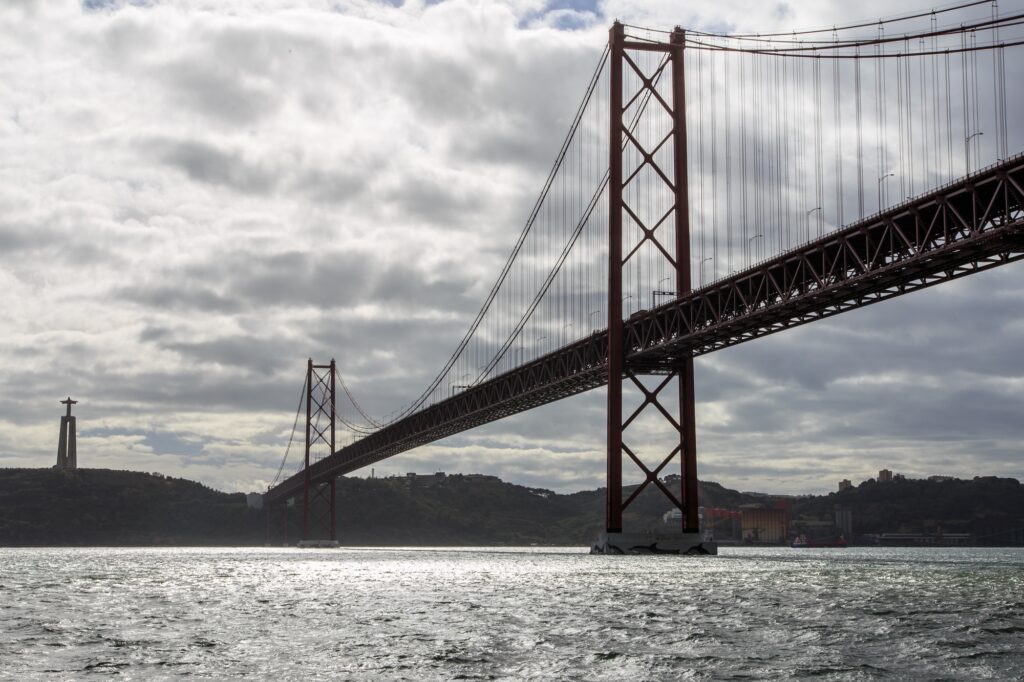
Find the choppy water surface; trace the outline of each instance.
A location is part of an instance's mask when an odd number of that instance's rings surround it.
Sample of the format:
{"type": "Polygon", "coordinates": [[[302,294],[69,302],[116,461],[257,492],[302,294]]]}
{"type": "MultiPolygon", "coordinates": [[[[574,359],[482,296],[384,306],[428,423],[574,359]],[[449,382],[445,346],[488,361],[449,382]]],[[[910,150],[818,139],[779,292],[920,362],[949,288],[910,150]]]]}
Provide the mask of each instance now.
{"type": "Polygon", "coordinates": [[[725,548],[719,557],[593,557],[574,549],[429,550],[165,549],[0,549],[0,676],[6,679],[81,678],[118,673],[122,678],[151,679],[188,675],[212,678],[339,679],[686,679],[814,678],[837,679],[1024,679],[1024,550],[813,550],[725,548]]]}

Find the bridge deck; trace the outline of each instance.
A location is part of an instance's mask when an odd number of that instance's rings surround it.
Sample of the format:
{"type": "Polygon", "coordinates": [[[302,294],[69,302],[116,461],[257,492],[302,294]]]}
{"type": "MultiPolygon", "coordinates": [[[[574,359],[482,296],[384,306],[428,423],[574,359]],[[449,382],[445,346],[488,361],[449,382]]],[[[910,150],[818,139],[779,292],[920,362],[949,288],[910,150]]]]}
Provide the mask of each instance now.
{"type": "MultiPolygon", "coordinates": [[[[1024,258],[1024,155],[1020,155],[803,245],[632,318],[625,323],[624,342],[627,366],[637,372],[658,373],[688,354],[699,355],[1024,258]]],[[[607,334],[602,330],[409,416],[339,450],[308,468],[310,482],[315,484],[361,468],[391,456],[498,419],[606,384],[607,334]]],[[[302,492],[306,473],[301,471],[268,491],[271,503],[302,492]]]]}

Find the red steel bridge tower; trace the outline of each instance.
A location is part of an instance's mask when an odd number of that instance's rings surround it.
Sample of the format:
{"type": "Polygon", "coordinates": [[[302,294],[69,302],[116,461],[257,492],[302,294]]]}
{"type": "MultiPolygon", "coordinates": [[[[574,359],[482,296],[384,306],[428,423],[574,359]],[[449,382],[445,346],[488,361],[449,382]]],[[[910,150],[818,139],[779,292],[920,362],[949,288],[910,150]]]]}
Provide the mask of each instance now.
{"type": "Polygon", "coordinates": [[[623,531],[623,512],[649,484],[657,487],[681,512],[683,533],[698,533],[698,516],[693,355],[687,351],[656,362],[627,360],[623,346],[623,269],[648,241],[675,272],[676,291],[656,293],[683,298],[691,292],[686,113],[684,72],[685,32],[676,27],[668,43],[627,40],[623,24],[616,22],[610,30],[609,48],[610,88],[609,259],[608,265],[607,470],[606,530],[609,537],[623,531]],[[647,410],[655,411],[676,435],[674,448],[658,457],[657,466],[648,466],[629,443],[628,428],[647,410]],[[670,123],[645,139],[640,131],[629,126],[635,104],[645,99],[649,108],[670,123]],[[630,201],[629,186],[647,176],[648,185],[661,195],[656,212],[645,212],[639,202],[630,201]],[[645,478],[625,501],[622,495],[623,453],[641,469],[645,478]],[[678,496],[663,483],[664,469],[679,456],[681,485],[678,496]],[[623,387],[627,384],[641,393],[641,404],[623,418],[623,387]],[[665,53],[665,57],[652,72],[645,72],[636,54],[651,51],[665,53]],[[640,236],[639,242],[627,245],[623,255],[623,221],[630,222],[640,236]],[[678,417],[672,414],[664,399],[675,378],[678,392],[678,417]],[[638,85],[625,102],[623,82],[627,72],[638,85]],[[655,386],[649,387],[640,378],[643,374],[659,376],[655,386]],[[662,82],[667,74],[671,93],[667,99],[662,82]]]}
{"type": "Polygon", "coordinates": [[[336,478],[332,477],[326,482],[312,483],[310,476],[310,464],[335,452],[336,390],[336,368],[334,359],[327,365],[315,365],[310,358],[307,364],[306,393],[306,417],[304,470],[305,480],[303,495],[303,542],[314,542],[321,541],[336,542],[336,478]]]}
{"type": "MultiPolygon", "coordinates": [[[[325,480],[312,480],[310,466],[334,453],[336,448],[336,364],[333,358],[328,365],[317,365],[309,358],[300,408],[305,403],[305,442],[301,474],[303,478],[301,494],[302,503],[301,538],[300,545],[319,546],[334,546],[337,541],[336,516],[336,477],[332,476],[325,480]]],[[[281,499],[283,540],[287,545],[289,536],[289,503],[293,498],[281,499]]],[[[268,503],[267,514],[267,540],[269,545],[271,535],[270,520],[272,512],[268,503]]]]}

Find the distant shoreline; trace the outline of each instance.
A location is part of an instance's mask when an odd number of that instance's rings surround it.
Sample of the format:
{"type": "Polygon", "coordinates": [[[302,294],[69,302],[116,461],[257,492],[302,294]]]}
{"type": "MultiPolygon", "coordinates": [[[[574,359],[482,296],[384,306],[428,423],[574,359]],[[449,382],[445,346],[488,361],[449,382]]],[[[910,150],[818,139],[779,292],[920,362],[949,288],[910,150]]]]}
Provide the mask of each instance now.
{"type": "MultiPolygon", "coordinates": [[[[302,534],[301,505],[275,509],[268,518],[258,496],[217,491],[194,481],[141,472],[105,470],[0,469],[0,547],[167,548],[251,548],[292,546],[302,534]]],[[[970,480],[866,482],[828,495],[798,497],[742,493],[705,480],[700,483],[700,498],[714,537],[723,546],[780,547],[800,533],[818,544],[828,544],[845,531],[838,525],[841,519],[853,529],[844,540],[855,546],[1024,546],[1024,487],[1016,479],[980,477],[970,480]],[[746,546],[748,516],[769,518],[786,525],[784,534],[761,535],[773,541],[746,546]]],[[[337,530],[340,544],[349,548],[397,547],[502,548],[587,547],[603,528],[604,489],[565,494],[506,483],[490,475],[437,475],[378,479],[338,478],[337,530]]],[[[625,520],[637,528],[663,528],[670,519],[667,501],[651,486],[635,499],[625,520]]]]}

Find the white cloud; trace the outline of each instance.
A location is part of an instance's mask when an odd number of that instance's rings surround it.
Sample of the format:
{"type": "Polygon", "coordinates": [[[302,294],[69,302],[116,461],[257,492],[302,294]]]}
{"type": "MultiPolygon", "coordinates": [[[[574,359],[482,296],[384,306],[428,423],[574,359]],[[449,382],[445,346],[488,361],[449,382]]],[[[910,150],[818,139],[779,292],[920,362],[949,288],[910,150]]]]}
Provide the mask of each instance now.
{"type": "MultiPolygon", "coordinates": [[[[163,471],[228,489],[251,489],[272,478],[290,431],[306,357],[337,358],[368,409],[383,415],[417,395],[452,349],[489,287],[543,180],[615,17],[641,24],[739,29],[813,26],[897,11],[890,3],[716,3],[679,9],[678,3],[607,2],[593,8],[544,10],[543,2],[339,3],[313,1],[103,3],[5,2],[0,15],[0,309],[0,466],[48,466],[54,460],[60,397],[77,396],[80,428],[111,431],[81,439],[81,464],[163,471]],[[145,442],[145,433],[202,444],[199,454],[161,452],[145,442]]],[[[747,489],[821,490],[836,478],[864,476],[883,466],[919,472],[1022,474],[1021,462],[1007,455],[1024,434],[1009,416],[1023,407],[1019,361],[1021,276],[1013,267],[699,360],[700,461],[709,478],[747,489]]],[[[480,472],[561,490],[602,485],[604,434],[603,393],[596,392],[463,435],[380,464],[377,471],[437,469],[480,472]]]]}

